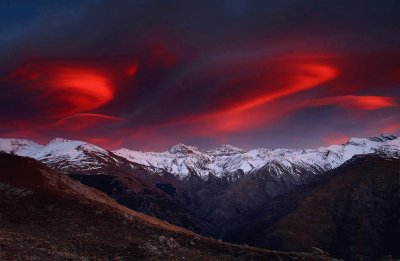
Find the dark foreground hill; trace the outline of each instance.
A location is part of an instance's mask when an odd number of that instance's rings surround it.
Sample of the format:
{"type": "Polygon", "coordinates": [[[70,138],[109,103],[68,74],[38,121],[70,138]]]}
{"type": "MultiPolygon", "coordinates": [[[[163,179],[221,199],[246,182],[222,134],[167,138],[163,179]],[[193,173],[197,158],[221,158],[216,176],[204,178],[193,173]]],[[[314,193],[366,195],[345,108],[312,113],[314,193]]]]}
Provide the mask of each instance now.
{"type": "Polygon", "coordinates": [[[151,217],[143,215],[117,204],[104,194],[81,184],[48,168],[34,160],[0,153],[0,260],[135,260],[139,259],[154,260],[290,260],[332,260],[328,257],[320,254],[287,253],[264,250],[249,247],[227,244],[214,240],[201,237],[189,231],[151,217]]]}

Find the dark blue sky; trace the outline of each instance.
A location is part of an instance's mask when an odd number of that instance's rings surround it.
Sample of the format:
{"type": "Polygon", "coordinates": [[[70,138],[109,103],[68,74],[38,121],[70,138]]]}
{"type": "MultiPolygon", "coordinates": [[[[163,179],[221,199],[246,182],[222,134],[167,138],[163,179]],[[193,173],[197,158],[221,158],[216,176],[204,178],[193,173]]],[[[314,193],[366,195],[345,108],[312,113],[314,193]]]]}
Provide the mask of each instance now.
{"type": "Polygon", "coordinates": [[[312,147],[341,142],[352,136],[370,136],[385,133],[400,134],[399,92],[400,84],[400,2],[395,0],[313,1],[288,0],[280,1],[251,0],[199,1],[164,1],[160,0],[124,1],[18,1],[0,1],[0,135],[4,137],[22,137],[44,142],[56,136],[84,140],[113,148],[122,146],[150,150],[162,150],[180,142],[207,148],[227,143],[246,148],[261,147],[312,147]]]}

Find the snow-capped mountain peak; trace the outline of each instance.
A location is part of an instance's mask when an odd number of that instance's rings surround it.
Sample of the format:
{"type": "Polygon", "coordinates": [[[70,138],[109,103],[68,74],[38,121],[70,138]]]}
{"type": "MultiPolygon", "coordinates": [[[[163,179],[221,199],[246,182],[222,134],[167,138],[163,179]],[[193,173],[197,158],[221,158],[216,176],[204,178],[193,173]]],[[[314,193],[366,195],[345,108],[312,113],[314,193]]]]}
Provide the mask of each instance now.
{"type": "Polygon", "coordinates": [[[180,143],[172,147],[168,150],[169,153],[174,154],[185,154],[198,153],[200,152],[198,148],[193,146],[186,145],[182,143],[180,143]]]}
{"type": "Polygon", "coordinates": [[[209,150],[204,152],[195,147],[179,144],[173,147],[169,151],[162,153],[131,151],[127,149],[114,151],[118,155],[124,157],[133,162],[163,169],[176,175],[181,178],[185,178],[192,173],[196,174],[206,180],[210,174],[219,177],[240,171],[245,175],[258,170],[267,166],[278,177],[284,172],[299,175],[300,169],[316,174],[338,167],[346,161],[356,155],[363,154],[381,152],[396,154],[400,149],[400,139],[392,135],[382,135],[378,137],[366,138],[351,138],[347,143],[340,145],[333,145],[316,149],[269,149],[261,148],[245,151],[230,145],[223,145],[215,149],[209,150]]]}
{"type": "Polygon", "coordinates": [[[229,145],[223,145],[207,151],[201,151],[197,147],[185,145],[181,143],[164,152],[150,152],[134,151],[127,149],[122,149],[111,152],[95,145],[81,141],[69,140],[58,138],[54,139],[44,146],[28,140],[18,139],[0,139],[0,151],[35,158],[51,166],[55,166],[59,169],[66,172],[73,166],[89,170],[96,170],[102,164],[116,163],[120,160],[118,156],[125,158],[131,162],[140,164],[154,169],[167,171],[182,179],[195,175],[207,180],[210,175],[217,177],[226,177],[246,175],[265,168],[274,176],[278,178],[285,173],[299,178],[302,172],[317,174],[337,167],[356,155],[372,153],[383,153],[391,156],[400,157],[400,139],[392,135],[382,135],[378,137],[366,138],[350,138],[347,143],[339,145],[333,145],[316,149],[273,149],[259,148],[248,151],[229,145]]]}
{"type": "Polygon", "coordinates": [[[364,138],[351,138],[344,144],[346,145],[365,146],[372,146],[373,144],[382,143],[393,140],[397,139],[397,137],[393,135],[389,135],[381,134],[380,136],[364,138]]]}
{"type": "Polygon", "coordinates": [[[48,144],[57,143],[67,143],[78,142],[75,140],[71,140],[58,137],[56,138],[55,138],[51,140],[50,140],[48,144]]]}
{"type": "Polygon", "coordinates": [[[44,145],[40,145],[32,141],[21,139],[0,139],[0,151],[33,158],[38,160],[65,173],[69,173],[71,169],[77,169],[79,168],[87,170],[97,170],[100,166],[98,159],[109,159],[110,152],[98,146],[81,141],[73,140],[69,140],[61,138],[56,138],[44,145]]]}
{"type": "Polygon", "coordinates": [[[43,146],[36,143],[32,141],[24,139],[8,139],[0,138],[0,151],[6,152],[7,153],[14,154],[22,156],[28,156],[32,154],[35,151],[43,147],[43,146]]]}
{"type": "Polygon", "coordinates": [[[397,136],[393,135],[380,134],[382,135],[375,137],[369,137],[368,139],[372,141],[380,142],[384,142],[397,139],[397,136]]]}
{"type": "Polygon", "coordinates": [[[238,154],[246,152],[244,150],[231,145],[226,144],[218,147],[217,148],[206,151],[206,153],[215,156],[224,156],[222,155],[229,156],[238,154]]]}
{"type": "Polygon", "coordinates": [[[70,159],[79,159],[84,157],[83,152],[95,152],[106,153],[108,152],[104,149],[95,145],[81,141],[74,140],[70,140],[59,138],[55,138],[49,142],[49,143],[38,150],[33,154],[34,158],[41,159],[45,157],[49,158],[50,157],[62,157],[70,159]]]}

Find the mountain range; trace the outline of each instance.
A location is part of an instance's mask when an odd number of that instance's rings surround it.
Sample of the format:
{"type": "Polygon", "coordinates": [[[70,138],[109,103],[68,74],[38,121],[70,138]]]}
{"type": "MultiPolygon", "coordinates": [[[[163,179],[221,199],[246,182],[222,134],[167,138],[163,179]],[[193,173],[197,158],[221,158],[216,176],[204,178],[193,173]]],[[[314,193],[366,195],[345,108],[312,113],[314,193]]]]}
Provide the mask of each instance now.
{"type": "Polygon", "coordinates": [[[34,159],[41,162],[50,168],[103,192],[125,207],[160,219],[203,235],[232,242],[286,251],[309,251],[313,246],[322,249],[335,257],[356,260],[372,260],[388,254],[399,256],[398,251],[391,242],[399,241],[399,221],[400,139],[392,134],[369,138],[350,138],[347,143],[314,149],[270,149],[260,148],[248,151],[229,145],[224,145],[212,150],[203,151],[195,147],[179,144],[164,152],[144,152],[125,149],[110,151],[95,145],[80,141],[74,141],[57,138],[42,146],[32,141],[20,139],[0,139],[0,151],[34,159]],[[355,228],[357,222],[368,225],[364,228],[355,228]],[[362,213],[363,217],[357,217],[358,213],[362,213]]]}
{"type": "Polygon", "coordinates": [[[125,158],[131,162],[146,166],[149,171],[156,173],[168,172],[182,180],[194,175],[206,181],[210,176],[218,178],[234,178],[234,173],[241,173],[245,175],[256,172],[262,168],[268,167],[270,172],[278,178],[286,172],[290,172],[294,178],[301,180],[302,178],[299,174],[299,169],[305,169],[309,172],[315,174],[333,169],[339,166],[356,155],[372,153],[381,153],[396,154],[400,145],[400,139],[393,135],[382,135],[378,137],[366,138],[350,138],[347,143],[340,145],[333,145],[316,149],[273,149],[259,148],[248,151],[229,145],[223,145],[212,150],[202,151],[196,147],[185,145],[181,143],[174,146],[164,152],[146,152],[130,150],[124,148],[113,151],[109,151],[98,146],[86,142],[69,140],[57,138],[44,145],[40,145],[30,140],[18,139],[0,139],[0,150],[9,153],[34,158],[49,165],[56,164],[59,169],[71,172],[70,168],[72,163],[77,166],[84,165],[86,170],[95,175],[97,169],[101,169],[98,163],[104,161],[118,161],[116,155],[125,158]],[[97,159],[91,158],[90,154],[97,155],[97,159]],[[60,167],[60,161],[64,161],[65,165],[60,167]]]}

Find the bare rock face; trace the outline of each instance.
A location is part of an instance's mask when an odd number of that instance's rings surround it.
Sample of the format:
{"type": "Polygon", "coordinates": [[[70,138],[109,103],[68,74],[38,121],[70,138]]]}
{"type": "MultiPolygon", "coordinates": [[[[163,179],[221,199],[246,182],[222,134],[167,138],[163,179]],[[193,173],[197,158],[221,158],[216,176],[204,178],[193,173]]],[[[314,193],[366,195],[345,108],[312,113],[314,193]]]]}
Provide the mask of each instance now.
{"type": "Polygon", "coordinates": [[[173,237],[168,238],[163,235],[162,235],[158,237],[158,240],[161,245],[164,245],[172,249],[174,248],[178,248],[180,247],[179,243],[177,243],[173,237]]]}

